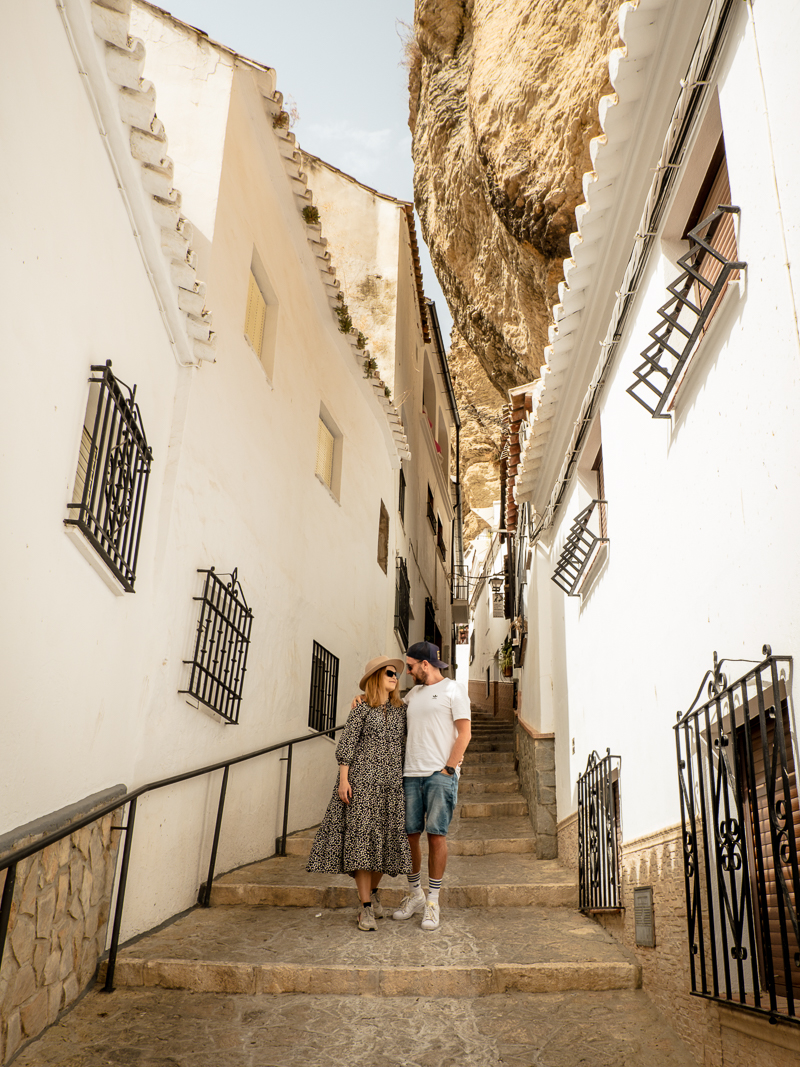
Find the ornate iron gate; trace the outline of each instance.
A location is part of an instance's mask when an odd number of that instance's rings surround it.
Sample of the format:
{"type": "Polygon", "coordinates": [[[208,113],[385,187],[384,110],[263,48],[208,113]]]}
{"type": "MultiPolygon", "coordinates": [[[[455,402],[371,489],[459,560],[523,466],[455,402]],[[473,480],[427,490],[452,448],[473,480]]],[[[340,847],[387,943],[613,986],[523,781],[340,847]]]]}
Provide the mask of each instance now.
{"type": "Polygon", "coordinates": [[[579,904],[581,911],[617,909],[621,907],[619,867],[618,816],[618,782],[621,759],[607,750],[606,757],[600,758],[595,750],[589,757],[585,772],[578,780],[579,878],[579,904]]]}
{"type": "Polygon", "coordinates": [[[675,727],[680,788],[689,955],[692,993],[799,1023],[800,959],[798,840],[800,833],[796,764],[789,704],[790,657],[777,657],[764,645],[766,659],[730,685],[714,653],[714,667],[706,675],[690,710],[679,716],[675,727]],[[707,702],[694,708],[709,677],[707,702]]]}

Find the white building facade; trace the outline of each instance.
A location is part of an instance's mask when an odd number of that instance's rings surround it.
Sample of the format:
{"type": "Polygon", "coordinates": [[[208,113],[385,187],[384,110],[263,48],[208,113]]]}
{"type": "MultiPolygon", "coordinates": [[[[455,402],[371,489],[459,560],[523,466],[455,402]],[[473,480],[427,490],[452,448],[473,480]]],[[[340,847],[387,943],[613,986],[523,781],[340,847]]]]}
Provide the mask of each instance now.
{"type": "MultiPolygon", "coordinates": [[[[312,738],[293,747],[291,805],[284,825],[285,747],[231,767],[216,863],[219,872],[274,853],[282,833],[318,822],[334,778],[333,744],[316,733],[343,722],[366,660],[385,650],[396,655],[396,554],[409,551],[397,517],[401,469],[410,485],[432,484],[443,529],[423,544],[422,520],[414,527],[419,567],[409,640],[421,638],[427,582],[442,635],[451,633],[449,569],[453,510],[450,471],[428,457],[417,474],[408,438],[420,435],[424,366],[433,370],[440,433],[449,434],[452,417],[421,317],[425,306],[406,207],[394,205],[395,336],[390,365],[364,368],[371,354],[347,319],[340,266],[328,247],[315,198],[270,69],[240,56],[147,3],[69,1],[9,6],[1,18],[9,49],[2,121],[11,138],[30,146],[26,168],[5,169],[1,181],[8,239],[3,262],[10,342],[3,368],[3,490],[12,507],[2,535],[6,558],[0,860],[145,786],[292,739],[312,738]],[[47,60],[45,75],[26,61],[32,41],[47,60]],[[398,388],[415,398],[403,413],[398,388]],[[401,417],[416,423],[407,436],[401,417]]],[[[0,986],[0,1061],[4,1062],[86,988],[105,949],[124,825],[132,839],[121,940],[154,926],[195,903],[208,866],[223,775],[217,771],[141,795],[134,815],[122,808],[0,873],[6,926],[0,986]]]]}
{"type": "Polygon", "coordinates": [[[794,195],[799,158],[791,111],[800,85],[789,43],[800,28],[796,4],[654,2],[621,5],[620,28],[625,47],[610,56],[613,95],[601,101],[602,136],[592,144],[593,171],[584,177],[586,203],[580,207],[541,380],[514,392],[507,440],[513,456],[514,616],[524,616],[529,646],[518,677],[520,751],[536,736],[554,735],[559,857],[580,870],[582,904],[639,956],[647,988],[704,1064],[782,1064],[797,1061],[800,978],[797,768],[798,750],[791,667],[800,650],[800,568],[794,548],[800,500],[798,283],[800,219],[794,195]]]}

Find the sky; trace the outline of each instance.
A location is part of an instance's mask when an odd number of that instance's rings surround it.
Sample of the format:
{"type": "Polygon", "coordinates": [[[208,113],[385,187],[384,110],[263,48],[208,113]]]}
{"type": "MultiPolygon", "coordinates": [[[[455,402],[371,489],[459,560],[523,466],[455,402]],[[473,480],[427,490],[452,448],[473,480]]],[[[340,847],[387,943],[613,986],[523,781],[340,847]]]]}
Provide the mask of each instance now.
{"type": "MultiPolygon", "coordinates": [[[[403,39],[413,23],[414,0],[311,0],[279,2],[275,0],[160,0],[160,4],[176,17],[206,32],[209,36],[249,58],[276,69],[277,89],[284,94],[284,108],[298,116],[292,127],[301,147],[381,192],[413,202],[413,171],[408,113],[407,73],[403,63],[403,39]]],[[[444,341],[448,344],[452,319],[432,268],[418,220],[417,227],[426,295],[437,303],[444,341]]]]}

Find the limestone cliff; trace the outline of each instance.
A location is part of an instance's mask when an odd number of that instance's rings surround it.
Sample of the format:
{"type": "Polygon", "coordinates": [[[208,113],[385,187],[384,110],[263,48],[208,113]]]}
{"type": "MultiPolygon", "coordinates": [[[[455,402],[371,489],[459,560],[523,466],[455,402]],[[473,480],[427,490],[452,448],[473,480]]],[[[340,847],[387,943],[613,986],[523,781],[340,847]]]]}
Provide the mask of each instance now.
{"type": "MultiPolygon", "coordinates": [[[[598,99],[612,90],[608,78],[608,56],[618,42],[617,14],[622,0],[416,0],[414,36],[408,45],[411,130],[415,171],[415,199],[432,262],[460,333],[496,389],[502,391],[535,378],[542,363],[552,304],[556,302],[563,258],[569,254],[568,237],[575,228],[574,208],[582,201],[582,175],[591,168],[588,144],[599,133],[598,99]]],[[[454,375],[457,380],[466,354],[460,347],[454,354],[454,375]]]]}

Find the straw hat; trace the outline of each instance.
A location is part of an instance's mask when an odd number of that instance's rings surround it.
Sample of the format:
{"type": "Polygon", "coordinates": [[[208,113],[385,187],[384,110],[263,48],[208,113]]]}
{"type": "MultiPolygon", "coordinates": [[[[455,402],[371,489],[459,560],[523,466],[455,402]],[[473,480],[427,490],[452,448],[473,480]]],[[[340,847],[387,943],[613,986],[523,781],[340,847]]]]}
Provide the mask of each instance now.
{"type": "Polygon", "coordinates": [[[370,676],[387,666],[393,666],[398,675],[398,683],[401,674],[405,669],[405,662],[401,659],[394,658],[387,656],[379,656],[370,660],[366,665],[363,677],[360,680],[359,687],[363,691],[367,680],[370,676]]]}

